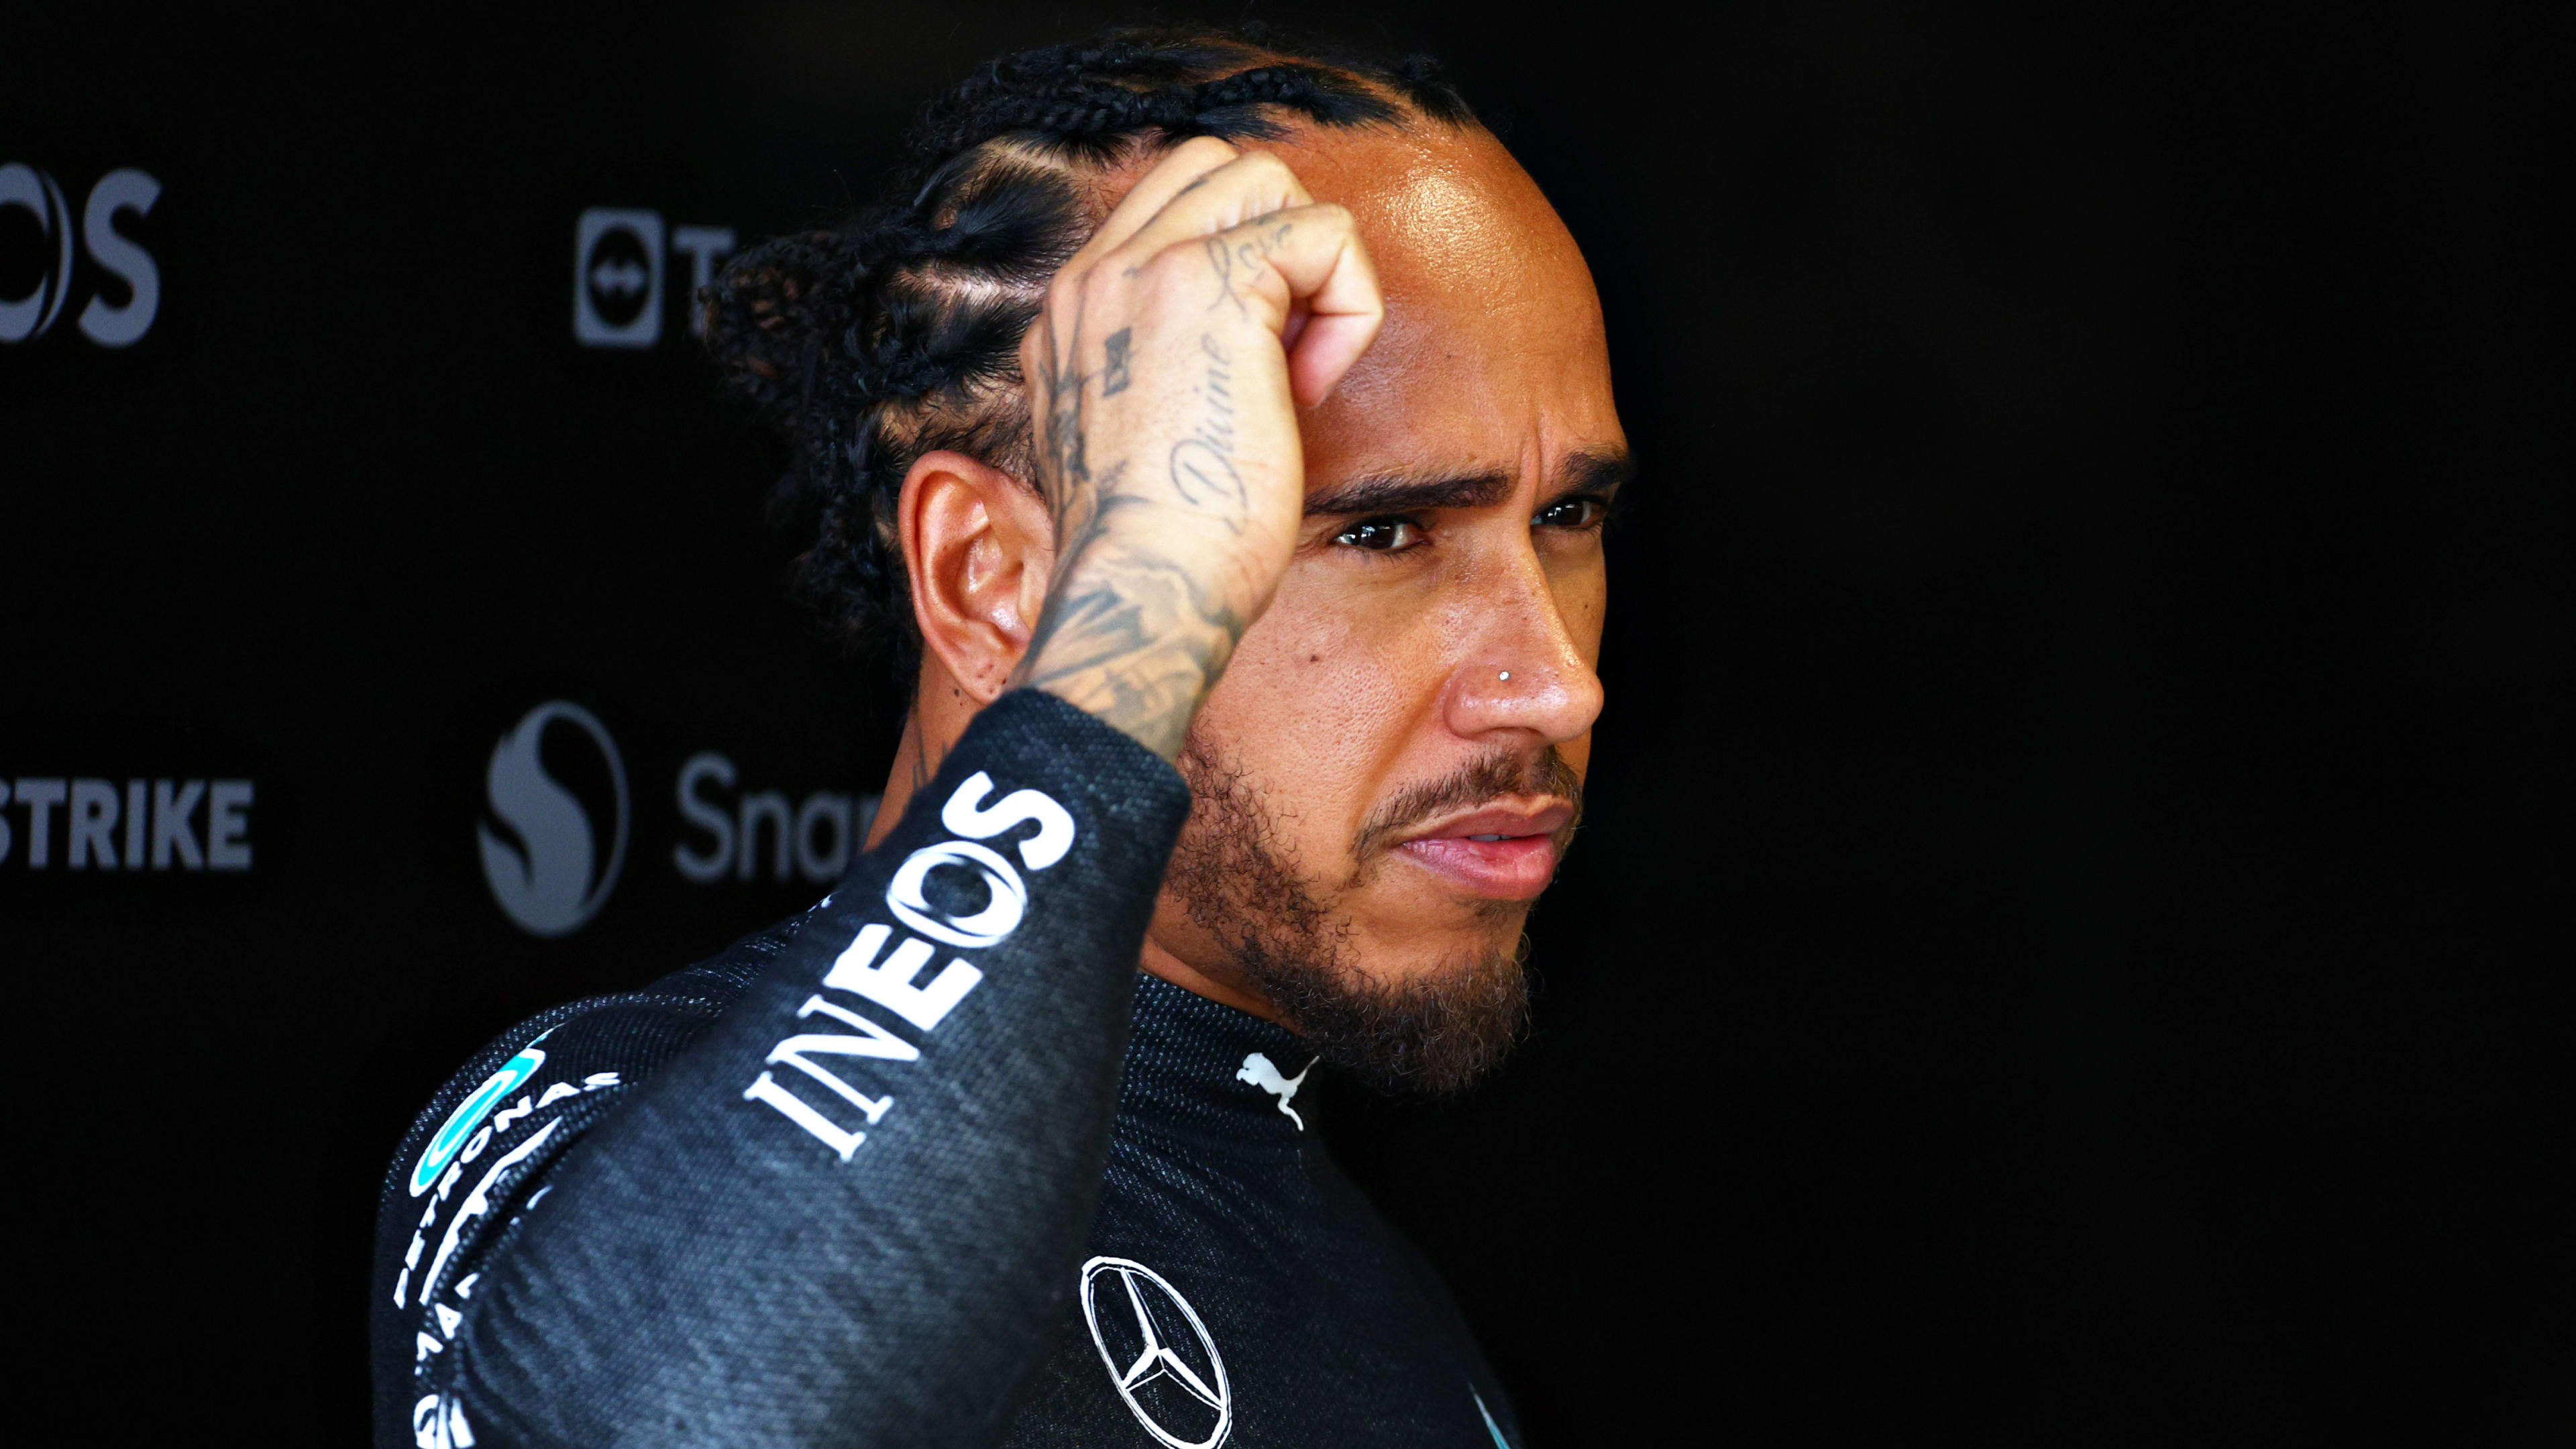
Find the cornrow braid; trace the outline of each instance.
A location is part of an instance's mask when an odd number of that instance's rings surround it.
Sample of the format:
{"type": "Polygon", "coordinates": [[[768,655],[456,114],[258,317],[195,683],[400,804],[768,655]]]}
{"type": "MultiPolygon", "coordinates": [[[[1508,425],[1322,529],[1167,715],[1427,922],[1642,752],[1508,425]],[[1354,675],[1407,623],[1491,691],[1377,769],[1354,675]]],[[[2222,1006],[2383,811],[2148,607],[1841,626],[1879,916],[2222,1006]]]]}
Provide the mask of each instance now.
{"type": "Polygon", "coordinates": [[[1276,139],[1291,116],[1329,127],[1405,124],[1413,116],[1456,128],[1475,125],[1472,112],[1426,56],[1393,67],[1284,48],[1265,30],[1236,32],[1127,29],[987,61],[926,109],[906,138],[907,160],[877,201],[833,227],[778,237],[736,256],[697,297],[702,332],[726,382],[786,435],[792,460],[773,497],[782,517],[813,519],[814,541],[796,563],[797,582],[835,633],[854,646],[883,649],[907,690],[920,649],[894,518],[898,491],[911,463],[932,450],[958,450],[1025,480],[1033,465],[1016,351],[1050,279],[1103,218],[1095,181],[1136,146],[1164,151],[1194,137],[1276,139]]]}

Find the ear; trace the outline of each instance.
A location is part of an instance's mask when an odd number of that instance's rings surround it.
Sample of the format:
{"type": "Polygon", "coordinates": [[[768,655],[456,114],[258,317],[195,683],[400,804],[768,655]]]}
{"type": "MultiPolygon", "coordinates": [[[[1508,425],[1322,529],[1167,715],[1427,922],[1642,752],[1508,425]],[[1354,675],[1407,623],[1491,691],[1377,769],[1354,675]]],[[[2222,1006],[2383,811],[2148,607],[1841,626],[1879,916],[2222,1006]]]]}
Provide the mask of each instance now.
{"type": "Polygon", "coordinates": [[[928,660],[935,660],[978,705],[996,699],[1025,651],[1044,599],[1053,561],[1053,521],[1038,491],[1007,473],[955,451],[933,451],[914,462],[903,481],[898,503],[898,525],[914,611],[928,660]]]}

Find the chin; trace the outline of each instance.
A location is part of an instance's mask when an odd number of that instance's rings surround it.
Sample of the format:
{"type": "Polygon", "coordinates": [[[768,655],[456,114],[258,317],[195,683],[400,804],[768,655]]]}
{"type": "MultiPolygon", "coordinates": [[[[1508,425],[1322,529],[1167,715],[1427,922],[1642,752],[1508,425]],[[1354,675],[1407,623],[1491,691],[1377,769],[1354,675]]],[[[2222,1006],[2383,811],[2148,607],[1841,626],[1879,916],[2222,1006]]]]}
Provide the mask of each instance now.
{"type": "Polygon", "coordinates": [[[1415,880],[1396,888],[1383,878],[1373,888],[1345,898],[1340,909],[1352,925],[1351,939],[1360,958],[1374,969],[1381,960],[1430,961],[1515,947],[1536,901],[1502,900],[1459,892],[1432,881],[1415,880]]]}

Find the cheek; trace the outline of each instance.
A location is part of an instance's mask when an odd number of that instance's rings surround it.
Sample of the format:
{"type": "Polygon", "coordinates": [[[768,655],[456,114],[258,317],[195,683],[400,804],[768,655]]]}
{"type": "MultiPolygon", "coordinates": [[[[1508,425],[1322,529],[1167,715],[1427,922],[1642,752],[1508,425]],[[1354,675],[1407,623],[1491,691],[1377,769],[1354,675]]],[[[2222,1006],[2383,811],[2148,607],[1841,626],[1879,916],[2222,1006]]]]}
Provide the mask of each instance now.
{"type": "Polygon", "coordinates": [[[1331,875],[1405,747],[1435,711],[1441,662],[1437,634],[1437,612],[1335,587],[1326,569],[1292,567],[1271,607],[1247,634],[1201,713],[1198,727],[1270,794],[1275,823],[1313,871],[1331,875]]]}

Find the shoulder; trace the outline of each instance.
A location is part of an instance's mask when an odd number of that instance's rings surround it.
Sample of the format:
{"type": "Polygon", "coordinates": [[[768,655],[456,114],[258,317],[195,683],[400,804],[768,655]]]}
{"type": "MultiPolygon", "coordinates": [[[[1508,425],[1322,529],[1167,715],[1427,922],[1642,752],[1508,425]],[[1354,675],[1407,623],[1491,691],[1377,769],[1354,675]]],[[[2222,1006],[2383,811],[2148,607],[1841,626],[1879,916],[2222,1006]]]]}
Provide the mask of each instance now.
{"type": "Polygon", "coordinates": [[[809,911],[742,938],[723,951],[637,990],[566,1003],[516,1024],[469,1058],[433,1095],[407,1130],[384,1181],[384,1201],[420,1196],[459,1159],[474,1158],[476,1140],[536,1118],[594,1118],[626,1087],[638,1084],[687,1046],[741,997],[810,918],[809,911]]]}

